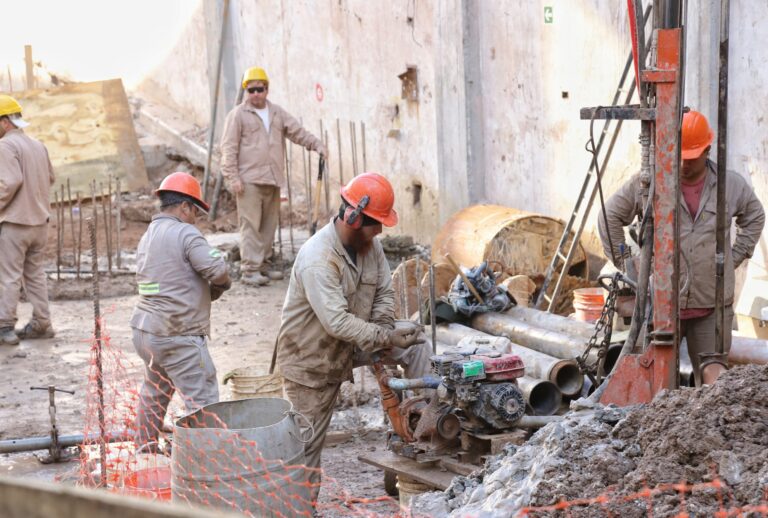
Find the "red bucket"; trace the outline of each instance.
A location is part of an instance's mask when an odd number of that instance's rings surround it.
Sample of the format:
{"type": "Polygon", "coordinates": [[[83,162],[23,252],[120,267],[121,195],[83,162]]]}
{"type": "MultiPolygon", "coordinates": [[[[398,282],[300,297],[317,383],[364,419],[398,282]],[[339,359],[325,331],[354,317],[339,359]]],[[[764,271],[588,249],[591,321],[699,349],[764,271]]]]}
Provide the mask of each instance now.
{"type": "Polygon", "coordinates": [[[142,469],[130,472],[126,476],[124,482],[124,494],[133,495],[148,498],[169,501],[171,500],[171,471],[170,466],[142,469]]]}
{"type": "Polygon", "coordinates": [[[588,322],[596,322],[600,317],[605,303],[604,292],[604,288],[582,288],[574,290],[574,299],[573,304],[576,319],[588,322]]]}

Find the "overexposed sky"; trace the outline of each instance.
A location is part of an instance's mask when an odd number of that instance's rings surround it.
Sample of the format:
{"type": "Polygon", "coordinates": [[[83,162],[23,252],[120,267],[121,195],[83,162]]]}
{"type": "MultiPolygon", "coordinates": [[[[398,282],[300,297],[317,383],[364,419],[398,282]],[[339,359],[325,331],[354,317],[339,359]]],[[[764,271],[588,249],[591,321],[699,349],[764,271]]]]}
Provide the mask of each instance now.
{"type": "Polygon", "coordinates": [[[7,68],[10,64],[15,84],[23,79],[24,71],[24,45],[32,44],[34,61],[42,61],[46,69],[66,75],[78,81],[91,81],[121,77],[128,88],[135,85],[169,52],[202,0],[4,0],[2,43],[0,47],[0,90],[7,90],[7,68]]]}

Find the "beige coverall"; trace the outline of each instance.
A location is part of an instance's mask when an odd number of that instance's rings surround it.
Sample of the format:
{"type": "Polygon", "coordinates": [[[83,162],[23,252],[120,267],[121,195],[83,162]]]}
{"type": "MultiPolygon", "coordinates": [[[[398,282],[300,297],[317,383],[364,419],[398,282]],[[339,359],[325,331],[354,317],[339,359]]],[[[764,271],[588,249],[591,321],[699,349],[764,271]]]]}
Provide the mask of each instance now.
{"type": "Polygon", "coordinates": [[[140,297],[130,321],[135,349],[145,363],[145,378],[141,391],[136,424],[139,444],[156,441],[169,403],[176,390],[183,396],[187,412],[192,412],[202,406],[217,402],[219,398],[215,367],[207,347],[207,337],[210,331],[211,290],[209,281],[219,278],[227,271],[227,266],[218,250],[210,246],[198,229],[174,216],[162,213],[154,216],[137,249],[137,283],[140,297]]]}
{"type": "Polygon", "coordinates": [[[267,101],[270,125],[268,132],[252,104],[245,100],[228,114],[225,122],[221,145],[222,158],[221,163],[222,174],[229,184],[242,183],[244,190],[236,198],[241,238],[241,271],[245,274],[266,271],[265,261],[270,257],[280,208],[280,190],[286,183],[284,172],[285,156],[285,138],[310,150],[318,151],[322,146],[321,141],[303,128],[298,121],[278,105],[267,101]]]}
{"type": "MultiPolygon", "coordinates": [[[[684,288],[680,295],[679,304],[680,309],[695,308],[715,308],[716,187],[717,181],[715,164],[708,160],[708,172],[697,215],[690,214],[687,204],[681,199],[679,206],[681,269],[680,287],[684,288]]],[[[737,233],[732,245],[726,250],[724,291],[725,311],[725,351],[730,351],[735,281],[735,268],[752,255],[765,223],[764,210],[753,190],[738,173],[728,171],[726,178],[726,199],[728,228],[726,232],[726,243],[731,244],[730,223],[735,219],[737,233]]],[[[642,200],[640,194],[640,177],[637,173],[607,200],[606,207],[608,222],[607,228],[603,216],[598,218],[599,233],[606,256],[611,258],[608,236],[609,231],[616,256],[620,257],[619,244],[625,242],[623,227],[642,215],[642,200]]],[[[715,314],[703,317],[681,320],[681,338],[686,338],[696,381],[700,385],[700,353],[715,352],[715,314]]]]}
{"type": "Polygon", "coordinates": [[[43,328],[50,324],[50,314],[48,302],[47,285],[44,267],[44,250],[47,240],[47,226],[50,204],[49,199],[50,187],[54,180],[54,172],[45,146],[18,128],[7,132],[0,140],[0,328],[14,327],[17,320],[17,309],[22,281],[27,298],[33,307],[32,319],[40,323],[43,328]]]}
{"type": "MultiPolygon", "coordinates": [[[[394,328],[394,292],[389,268],[380,242],[376,239],[370,250],[353,262],[344,248],[332,221],[302,245],[294,264],[283,309],[278,341],[278,361],[285,383],[286,394],[296,410],[312,422],[315,435],[305,447],[306,465],[311,468],[310,481],[313,485],[313,502],[317,499],[320,487],[321,451],[341,383],[352,378],[353,367],[368,363],[371,352],[382,349],[386,344],[388,331],[394,328]]],[[[422,377],[430,372],[431,344],[424,343],[405,349],[393,349],[385,361],[403,364],[407,378],[422,377]]]]}

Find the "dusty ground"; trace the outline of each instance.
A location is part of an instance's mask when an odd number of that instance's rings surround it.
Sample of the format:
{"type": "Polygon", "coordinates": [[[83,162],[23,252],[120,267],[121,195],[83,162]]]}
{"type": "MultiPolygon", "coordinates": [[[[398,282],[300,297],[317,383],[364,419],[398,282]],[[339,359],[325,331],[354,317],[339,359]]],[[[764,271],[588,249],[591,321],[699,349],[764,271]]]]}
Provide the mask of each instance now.
{"type": "MultiPolygon", "coordinates": [[[[52,386],[75,391],[75,395],[57,393],[57,418],[60,434],[82,433],[85,408],[84,397],[90,358],[89,343],[93,328],[93,307],[90,298],[91,279],[76,280],[69,278],[56,282],[52,273],[49,285],[52,297],[51,308],[56,337],[50,340],[26,341],[16,347],[0,346],[0,365],[4,374],[0,379],[0,440],[46,436],[49,432],[48,397],[45,391],[30,391],[30,386],[52,386]]],[[[247,365],[269,366],[287,283],[286,279],[257,290],[238,283],[213,306],[211,350],[220,380],[230,370],[247,365]]],[[[321,492],[321,503],[325,506],[323,516],[349,516],[357,511],[376,512],[388,515],[398,509],[392,501],[365,503],[366,499],[384,498],[382,471],[357,462],[357,454],[384,446],[383,421],[371,417],[361,421],[358,415],[341,415],[335,430],[353,430],[349,438],[327,449],[322,462],[329,485],[321,492]]],[[[128,323],[136,298],[132,275],[104,277],[100,285],[102,296],[101,305],[112,344],[124,352],[128,373],[139,387],[142,377],[143,364],[133,351],[128,323]]],[[[34,477],[51,480],[74,469],[73,463],[43,466],[30,454],[0,455],[0,474],[34,477]]],[[[126,250],[134,248],[147,223],[124,220],[123,244],[126,250]]],[[[359,404],[369,403],[367,415],[381,416],[377,401],[368,397],[358,397],[359,404]]],[[[27,321],[31,313],[31,307],[25,303],[20,305],[19,326],[27,321]]],[[[56,241],[48,246],[49,270],[55,270],[56,241]]],[[[220,386],[222,400],[230,398],[230,385],[220,386]]],[[[130,265],[132,254],[126,252],[126,263],[130,265]]],[[[101,267],[105,268],[107,262],[100,260],[101,267]]],[[[368,381],[369,392],[375,387],[368,381]]],[[[72,246],[67,238],[65,248],[72,246]]],[[[50,235],[55,236],[54,224],[50,235]]]]}

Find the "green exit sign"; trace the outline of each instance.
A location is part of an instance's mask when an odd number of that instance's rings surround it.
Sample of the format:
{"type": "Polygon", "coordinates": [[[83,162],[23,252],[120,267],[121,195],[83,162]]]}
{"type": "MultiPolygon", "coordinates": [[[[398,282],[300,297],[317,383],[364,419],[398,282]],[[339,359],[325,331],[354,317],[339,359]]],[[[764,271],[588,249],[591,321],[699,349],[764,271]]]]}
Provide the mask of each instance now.
{"type": "Polygon", "coordinates": [[[547,24],[552,24],[553,22],[553,7],[551,6],[545,6],[544,9],[544,23],[547,24]]]}

